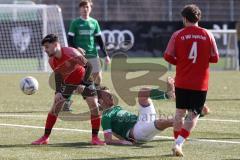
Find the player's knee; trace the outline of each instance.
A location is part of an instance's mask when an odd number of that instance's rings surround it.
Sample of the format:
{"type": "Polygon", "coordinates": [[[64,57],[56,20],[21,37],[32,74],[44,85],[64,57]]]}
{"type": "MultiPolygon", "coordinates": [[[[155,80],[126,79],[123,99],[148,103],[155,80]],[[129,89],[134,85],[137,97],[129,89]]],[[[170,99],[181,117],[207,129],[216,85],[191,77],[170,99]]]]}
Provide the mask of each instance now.
{"type": "Polygon", "coordinates": [[[150,89],[148,88],[141,88],[139,92],[138,93],[138,98],[149,98],[150,93],[150,89]]]}
{"type": "Polygon", "coordinates": [[[149,100],[150,93],[150,89],[148,88],[141,88],[138,94],[138,101],[141,106],[146,106],[150,105],[150,98],[149,100]]]}

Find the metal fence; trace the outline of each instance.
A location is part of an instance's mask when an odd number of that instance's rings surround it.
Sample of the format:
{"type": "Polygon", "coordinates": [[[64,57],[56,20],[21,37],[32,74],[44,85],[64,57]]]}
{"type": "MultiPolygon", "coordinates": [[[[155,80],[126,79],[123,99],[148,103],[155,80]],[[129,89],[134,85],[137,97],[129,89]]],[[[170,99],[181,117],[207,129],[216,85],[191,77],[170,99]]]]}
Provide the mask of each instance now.
{"type": "MultiPolygon", "coordinates": [[[[198,5],[202,11],[203,15],[202,19],[205,21],[240,21],[240,0],[178,0],[92,0],[94,5],[92,16],[96,18],[101,21],[177,21],[181,20],[180,12],[184,5],[193,3],[198,5]]],[[[79,0],[35,0],[35,3],[56,4],[60,5],[63,11],[64,19],[67,20],[78,17],[79,13],[78,6],[79,0]]]]}

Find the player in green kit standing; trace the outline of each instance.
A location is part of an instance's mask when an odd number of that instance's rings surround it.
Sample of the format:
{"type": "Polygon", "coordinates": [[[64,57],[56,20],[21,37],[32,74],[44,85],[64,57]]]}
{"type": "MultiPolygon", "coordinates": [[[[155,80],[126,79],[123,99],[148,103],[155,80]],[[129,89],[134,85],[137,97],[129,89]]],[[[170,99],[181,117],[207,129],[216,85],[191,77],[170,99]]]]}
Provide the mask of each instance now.
{"type": "MultiPolygon", "coordinates": [[[[83,0],[79,3],[80,13],[80,17],[77,18],[73,20],[71,24],[69,29],[68,36],[69,46],[70,46],[79,50],[80,51],[85,53],[84,57],[85,56],[91,64],[93,68],[92,73],[92,77],[96,86],[100,85],[100,84],[102,80],[102,74],[100,60],[97,49],[96,44],[97,43],[102,51],[104,55],[105,59],[105,63],[108,64],[110,63],[110,59],[106,51],[105,46],[103,40],[101,36],[101,32],[100,27],[97,20],[91,17],[90,18],[90,14],[92,9],[92,2],[88,0],[83,0]]],[[[64,111],[68,111],[70,106],[69,101],[64,107],[64,111]]]]}

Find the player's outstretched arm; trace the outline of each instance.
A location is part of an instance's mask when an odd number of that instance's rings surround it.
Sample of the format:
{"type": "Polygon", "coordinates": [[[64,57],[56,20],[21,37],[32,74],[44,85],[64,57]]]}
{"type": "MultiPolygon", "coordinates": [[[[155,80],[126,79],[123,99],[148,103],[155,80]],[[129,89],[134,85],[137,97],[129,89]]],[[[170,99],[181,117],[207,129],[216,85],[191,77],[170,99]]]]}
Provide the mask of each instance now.
{"type": "Polygon", "coordinates": [[[125,140],[115,139],[113,139],[113,135],[112,132],[106,132],[108,133],[104,133],[104,138],[107,145],[133,145],[133,143],[129,141],[125,140]]]}

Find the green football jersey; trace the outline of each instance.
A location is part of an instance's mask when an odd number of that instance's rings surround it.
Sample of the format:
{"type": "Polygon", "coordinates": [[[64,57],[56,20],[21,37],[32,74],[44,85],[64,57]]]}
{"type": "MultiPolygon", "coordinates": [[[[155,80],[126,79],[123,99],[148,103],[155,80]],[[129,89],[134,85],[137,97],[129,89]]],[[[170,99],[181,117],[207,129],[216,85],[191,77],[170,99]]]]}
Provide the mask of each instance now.
{"type": "Polygon", "coordinates": [[[102,119],[101,121],[102,127],[104,132],[112,132],[117,134],[124,138],[126,138],[126,135],[129,130],[129,129],[133,128],[136,123],[138,119],[138,116],[128,111],[124,110],[119,106],[115,106],[105,111],[104,111],[102,115],[102,119]]]}
{"type": "Polygon", "coordinates": [[[98,54],[95,41],[95,36],[101,34],[100,27],[97,20],[93,18],[90,17],[86,20],[85,20],[80,17],[72,21],[71,25],[70,26],[68,34],[72,36],[74,36],[74,45],[78,47],[83,48],[86,52],[86,58],[93,58],[98,56],[98,54]]]}

